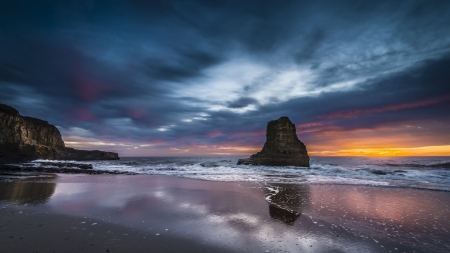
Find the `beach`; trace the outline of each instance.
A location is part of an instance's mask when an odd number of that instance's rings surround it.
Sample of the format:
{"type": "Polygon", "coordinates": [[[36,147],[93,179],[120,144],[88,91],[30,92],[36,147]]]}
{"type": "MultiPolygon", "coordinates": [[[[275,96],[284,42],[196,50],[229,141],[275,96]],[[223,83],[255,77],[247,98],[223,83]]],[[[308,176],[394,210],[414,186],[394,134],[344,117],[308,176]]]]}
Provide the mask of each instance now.
{"type": "Polygon", "coordinates": [[[450,250],[450,246],[447,240],[450,236],[450,192],[391,187],[383,187],[348,185],[292,184],[257,182],[221,182],[156,175],[94,175],[49,174],[36,177],[26,177],[4,176],[0,186],[0,252],[227,252],[446,252],[450,250]]]}
{"type": "Polygon", "coordinates": [[[0,253],[129,252],[320,253],[450,253],[450,0],[312,1],[272,1],[258,0],[236,1],[126,1],[0,1],[0,184],[0,253]]]}

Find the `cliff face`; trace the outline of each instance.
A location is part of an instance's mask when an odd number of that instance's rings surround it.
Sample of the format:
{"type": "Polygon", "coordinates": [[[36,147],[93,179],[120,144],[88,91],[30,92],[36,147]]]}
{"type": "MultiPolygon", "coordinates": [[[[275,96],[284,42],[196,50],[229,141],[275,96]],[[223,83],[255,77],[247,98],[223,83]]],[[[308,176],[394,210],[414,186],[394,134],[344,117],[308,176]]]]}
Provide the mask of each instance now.
{"type": "Polygon", "coordinates": [[[0,144],[21,145],[41,145],[53,147],[60,149],[65,147],[59,131],[55,126],[49,124],[48,122],[34,118],[21,116],[17,110],[9,106],[0,104],[0,144]]]}
{"type": "Polygon", "coordinates": [[[307,153],[306,146],[297,138],[295,125],[290,121],[288,117],[282,117],[277,120],[270,121],[267,126],[266,141],[262,150],[256,154],[252,155],[249,159],[239,159],[238,164],[266,165],[273,166],[296,166],[309,167],[309,157],[307,153]]]}
{"type": "Polygon", "coordinates": [[[45,121],[31,117],[21,116],[18,111],[11,107],[0,103],[0,162],[6,162],[23,161],[36,159],[85,160],[106,160],[119,159],[117,153],[97,151],[85,151],[66,148],[64,142],[58,129],[54,126],[45,121]]]}

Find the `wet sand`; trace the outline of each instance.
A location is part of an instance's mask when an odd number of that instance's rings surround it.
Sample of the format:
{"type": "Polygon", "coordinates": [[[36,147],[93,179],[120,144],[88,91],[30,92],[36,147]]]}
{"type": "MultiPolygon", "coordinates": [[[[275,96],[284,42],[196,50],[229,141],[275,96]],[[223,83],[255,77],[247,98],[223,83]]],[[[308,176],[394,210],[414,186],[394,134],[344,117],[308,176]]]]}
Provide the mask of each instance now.
{"type": "Polygon", "coordinates": [[[450,192],[445,192],[410,189],[336,185],[267,185],[259,183],[219,182],[195,180],[167,176],[129,175],[81,175],[57,174],[46,177],[10,179],[0,182],[0,252],[226,252],[450,252],[450,192]]]}
{"type": "Polygon", "coordinates": [[[232,252],[224,248],[215,247],[211,245],[205,246],[203,243],[186,238],[182,238],[172,235],[164,235],[156,237],[146,232],[108,223],[104,223],[103,220],[88,219],[51,213],[39,213],[29,210],[18,211],[13,209],[0,210],[1,220],[1,252],[232,252]]]}

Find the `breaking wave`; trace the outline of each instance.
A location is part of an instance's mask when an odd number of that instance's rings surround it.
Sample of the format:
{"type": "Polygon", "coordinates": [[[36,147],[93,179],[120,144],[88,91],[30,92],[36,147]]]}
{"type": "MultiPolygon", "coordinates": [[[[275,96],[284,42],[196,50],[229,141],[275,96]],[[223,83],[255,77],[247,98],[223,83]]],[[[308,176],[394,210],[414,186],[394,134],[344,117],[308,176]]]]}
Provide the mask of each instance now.
{"type": "MultiPolygon", "coordinates": [[[[126,158],[116,161],[92,161],[93,169],[129,172],[139,174],[176,176],[195,179],[218,181],[242,181],[268,183],[313,184],[343,184],[402,187],[428,189],[450,191],[450,158],[422,158],[418,157],[404,158],[361,158],[357,157],[347,158],[335,158],[331,157],[311,158],[311,164],[309,168],[288,166],[284,167],[236,165],[238,157],[231,158],[227,157],[217,158],[206,157],[202,158],[195,157],[175,158],[145,158],[126,158]]],[[[37,166],[41,163],[47,164],[61,161],[41,160],[31,162],[37,166]]],[[[69,161],[75,163],[87,163],[81,162],[69,161]]]]}

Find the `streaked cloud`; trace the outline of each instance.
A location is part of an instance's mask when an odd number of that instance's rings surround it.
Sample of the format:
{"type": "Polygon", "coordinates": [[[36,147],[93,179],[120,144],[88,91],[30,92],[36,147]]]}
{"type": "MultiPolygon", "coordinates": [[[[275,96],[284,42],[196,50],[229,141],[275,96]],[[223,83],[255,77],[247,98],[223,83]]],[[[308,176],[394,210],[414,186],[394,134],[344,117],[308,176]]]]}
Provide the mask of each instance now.
{"type": "Polygon", "coordinates": [[[193,0],[189,1],[151,2],[72,1],[60,3],[28,1],[3,3],[0,14],[0,54],[0,101],[18,109],[22,114],[44,119],[59,127],[67,143],[78,147],[116,151],[123,155],[150,155],[211,154],[248,155],[264,143],[266,122],[288,115],[297,126],[297,133],[313,152],[336,152],[342,150],[389,148],[413,148],[450,145],[444,142],[448,137],[441,125],[449,123],[450,65],[450,2],[417,0],[409,1],[313,1],[230,1],[224,4],[193,0]],[[416,125],[428,130],[425,135],[417,133],[416,125]]]}
{"type": "Polygon", "coordinates": [[[384,106],[379,108],[359,109],[343,111],[336,112],[326,115],[322,115],[316,116],[319,118],[326,118],[330,119],[339,118],[356,118],[362,115],[394,111],[398,111],[408,109],[423,107],[441,103],[450,103],[450,95],[446,95],[435,98],[417,101],[408,103],[404,103],[384,106]]]}

